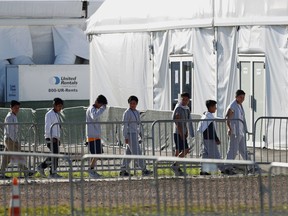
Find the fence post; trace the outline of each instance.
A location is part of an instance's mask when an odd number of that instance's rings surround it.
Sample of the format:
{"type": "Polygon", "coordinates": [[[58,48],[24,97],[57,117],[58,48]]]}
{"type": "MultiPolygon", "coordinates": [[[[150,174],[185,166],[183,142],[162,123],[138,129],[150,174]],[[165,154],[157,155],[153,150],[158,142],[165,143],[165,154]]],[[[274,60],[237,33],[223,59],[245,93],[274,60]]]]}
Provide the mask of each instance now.
{"type": "Polygon", "coordinates": [[[70,201],[71,215],[73,216],[74,214],[74,198],[73,183],[73,177],[72,162],[71,160],[67,155],[66,159],[69,165],[69,176],[70,192],[70,201]]]}
{"type": "Polygon", "coordinates": [[[84,185],[83,187],[84,181],[84,175],[83,173],[84,169],[83,171],[84,164],[85,158],[86,160],[85,154],[81,159],[81,182],[80,180],[81,184],[81,205],[82,213],[86,212],[85,211],[85,207],[84,202],[85,204],[84,197],[84,185]]]}
{"type": "Polygon", "coordinates": [[[159,192],[160,194],[159,189],[159,181],[158,177],[159,178],[157,170],[158,166],[158,159],[154,162],[155,166],[155,169],[153,169],[157,171],[154,173],[155,181],[156,194],[157,210],[159,216],[161,212],[160,205],[160,196],[159,192]]]}
{"type": "Polygon", "coordinates": [[[154,132],[155,128],[154,127],[155,125],[158,121],[157,120],[153,122],[151,127],[152,133],[151,132],[152,138],[152,155],[155,156],[155,130],[154,132]]]}

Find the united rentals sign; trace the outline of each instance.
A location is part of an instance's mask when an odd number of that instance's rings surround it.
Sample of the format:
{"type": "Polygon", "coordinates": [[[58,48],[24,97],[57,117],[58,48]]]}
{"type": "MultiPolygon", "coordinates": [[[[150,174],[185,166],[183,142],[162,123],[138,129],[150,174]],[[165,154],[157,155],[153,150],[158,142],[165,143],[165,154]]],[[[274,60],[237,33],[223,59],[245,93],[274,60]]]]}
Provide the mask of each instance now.
{"type": "Polygon", "coordinates": [[[6,101],[16,100],[25,101],[33,101],[50,100],[54,97],[60,97],[66,100],[89,100],[89,65],[20,65],[18,66],[8,66],[6,72],[7,83],[6,88],[6,101]]]}

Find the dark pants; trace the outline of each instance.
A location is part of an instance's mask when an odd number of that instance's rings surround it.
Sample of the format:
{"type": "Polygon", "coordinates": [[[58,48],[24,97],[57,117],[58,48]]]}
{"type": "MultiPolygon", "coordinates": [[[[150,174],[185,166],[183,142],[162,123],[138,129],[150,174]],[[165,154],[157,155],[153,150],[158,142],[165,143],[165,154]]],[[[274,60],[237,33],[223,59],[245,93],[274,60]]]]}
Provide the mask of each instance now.
{"type": "MultiPolygon", "coordinates": [[[[47,159],[38,166],[42,167],[44,169],[48,167],[50,167],[50,174],[55,173],[56,170],[58,166],[58,158],[52,157],[54,158],[48,157],[49,158],[45,158],[47,159]]],[[[57,154],[59,153],[59,149],[60,141],[58,139],[54,138],[53,137],[52,144],[49,138],[46,139],[47,146],[53,154],[57,154]]]]}
{"type": "Polygon", "coordinates": [[[189,149],[188,143],[186,138],[183,140],[179,134],[175,134],[174,132],[174,142],[176,147],[176,151],[177,149],[179,153],[188,149],[189,149]]]}

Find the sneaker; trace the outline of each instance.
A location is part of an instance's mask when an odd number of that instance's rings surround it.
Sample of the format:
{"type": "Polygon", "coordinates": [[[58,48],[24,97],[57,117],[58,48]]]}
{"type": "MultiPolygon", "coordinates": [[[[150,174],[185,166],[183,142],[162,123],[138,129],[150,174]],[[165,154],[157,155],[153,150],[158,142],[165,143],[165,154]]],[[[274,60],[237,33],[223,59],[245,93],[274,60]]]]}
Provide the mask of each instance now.
{"type": "Polygon", "coordinates": [[[89,176],[91,178],[98,179],[102,177],[102,175],[101,175],[95,171],[91,169],[88,170],[89,176]]]}
{"type": "Polygon", "coordinates": [[[200,174],[201,175],[212,175],[210,173],[201,171],[200,174]]]}
{"type": "Polygon", "coordinates": [[[34,176],[36,172],[30,171],[25,171],[24,173],[24,177],[27,178],[34,176]]]}
{"type": "Polygon", "coordinates": [[[256,168],[252,168],[248,170],[248,174],[260,174],[261,172],[260,168],[254,167],[256,168]]]}
{"type": "Polygon", "coordinates": [[[125,170],[121,170],[123,171],[120,171],[119,176],[125,177],[132,176],[134,175],[130,173],[125,170]]]}
{"type": "Polygon", "coordinates": [[[231,169],[226,169],[223,171],[221,171],[222,174],[229,175],[236,175],[237,173],[231,169]]]}
{"type": "Polygon", "coordinates": [[[62,176],[57,173],[53,173],[49,175],[49,178],[60,179],[62,179],[64,177],[62,176]]]}
{"type": "Polygon", "coordinates": [[[179,168],[178,169],[179,176],[187,176],[186,173],[179,168]]]}
{"type": "Polygon", "coordinates": [[[153,174],[153,171],[151,171],[146,169],[142,171],[142,175],[144,176],[148,176],[153,174]]]}
{"type": "Polygon", "coordinates": [[[182,171],[180,167],[174,164],[170,166],[172,167],[171,168],[175,174],[175,176],[186,176],[186,174],[182,171]]]}
{"type": "Polygon", "coordinates": [[[179,176],[179,167],[173,164],[172,166],[171,164],[171,168],[173,172],[174,172],[176,176],[179,176]]]}
{"type": "Polygon", "coordinates": [[[45,170],[41,167],[39,165],[36,169],[38,173],[39,173],[41,177],[46,177],[45,170]]]}

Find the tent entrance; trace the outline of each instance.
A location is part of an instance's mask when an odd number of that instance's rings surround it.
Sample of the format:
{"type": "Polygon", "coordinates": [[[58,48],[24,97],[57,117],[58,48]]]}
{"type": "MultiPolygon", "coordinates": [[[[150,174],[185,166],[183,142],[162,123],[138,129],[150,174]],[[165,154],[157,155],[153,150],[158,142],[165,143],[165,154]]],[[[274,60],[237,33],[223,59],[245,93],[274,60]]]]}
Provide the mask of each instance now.
{"type": "MultiPolygon", "coordinates": [[[[254,56],[256,55],[249,56],[245,56],[238,56],[238,66],[240,78],[240,88],[246,92],[245,100],[243,103],[243,107],[245,111],[248,130],[249,132],[253,132],[253,126],[254,122],[257,118],[261,116],[265,116],[265,101],[266,93],[265,95],[266,90],[265,79],[265,55],[260,55],[254,56]]],[[[260,132],[260,128],[256,129],[259,130],[257,134],[260,132]]],[[[262,139],[264,140],[264,136],[262,139]]]]}
{"type": "Polygon", "coordinates": [[[183,92],[188,92],[191,96],[191,101],[189,105],[192,112],[194,111],[193,106],[194,106],[193,99],[194,87],[193,83],[194,79],[193,66],[193,57],[191,56],[170,56],[169,60],[170,74],[170,83],[171,89],[170,98],[171,110],[173,110],[178,101],[178,100],[180,96],[179,95],[183,92]]]}

